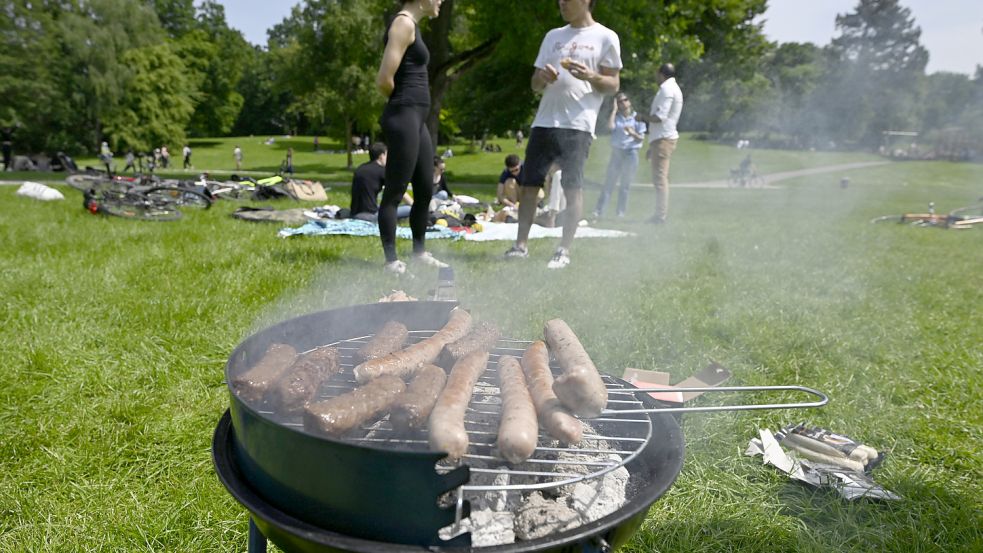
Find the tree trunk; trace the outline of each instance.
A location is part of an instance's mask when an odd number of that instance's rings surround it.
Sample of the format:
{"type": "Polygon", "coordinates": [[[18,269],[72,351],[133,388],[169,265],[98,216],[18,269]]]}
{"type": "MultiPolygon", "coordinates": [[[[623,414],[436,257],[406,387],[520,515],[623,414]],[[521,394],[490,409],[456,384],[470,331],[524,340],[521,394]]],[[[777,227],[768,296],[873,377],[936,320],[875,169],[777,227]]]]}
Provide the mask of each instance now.
{"type": "Polygon", "coordinates": [[[351,118],[346,118],[345,123],[345,127],[346,131],[344,139],[346,144],[347,156],[347,169],[353,169],[353,154],[352,149],[353,145],[351,140],[353,127],[353,122],[351,118]]]}
{"type": "Polygon", "coordinates": [[[492,53],[501,36],[500,34],[469,50],[456,54],[451,51],[449,36],[452,30],[454,13],[454,0],[445,0],[441,5],[440,14],[437,18],[430,20],[429,28],[424,38],[430,53],[430,61],[428,67],[430,86],[431,103],[427,124],[435,150],[438,143],[439,117],[444,97],[453,82],[472,67],[492,53]]]}

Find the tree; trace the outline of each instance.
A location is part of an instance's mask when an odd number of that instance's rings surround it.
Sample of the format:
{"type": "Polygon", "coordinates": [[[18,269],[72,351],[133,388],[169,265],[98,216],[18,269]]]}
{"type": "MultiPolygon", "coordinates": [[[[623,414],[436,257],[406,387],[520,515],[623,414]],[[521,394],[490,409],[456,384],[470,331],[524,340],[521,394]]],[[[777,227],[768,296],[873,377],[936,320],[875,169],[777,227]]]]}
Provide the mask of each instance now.
{"type": "Polygon", "coordinates": [[[194,111],[194,106],[187,92],[190,86],[185,65],[168,43],[128,50],[120,59],[130,70],[130,76],[122,85],[122,96],[118,106],[104,118],[104,132],[116,149],[127,147],[139,151],[149,151],[156,146],[170,144],[175,149],[185,141],[185,129],[194,111]]]}
{"type": "Polygon", "coordinates": [[[294,95],[294,108],[312,120],[333,130],[336,136],[343,136],[348,149],[348,166],[353,167],[350,139],[355,128],[370,128],[378,118],[383,102],[375,87],[375,78],[382,50],[381,2],[372,3],[365,0],[310,0],[302,7],[295,7],[287,23],[271,32],[271,44],[279,44],[275,55],[280,57],[284,71],[279,75],[294,95]]]}
{"type": "Polygon", "coordinates": [[[188,65],[200,72],[194,87],[195,111],[189,125],[189,132],[195,136],[208,136],[225,135],[231,130],[238,117],[243,104],[243,98],[237,90],[245,66],[250,56],[251,48],[239,32],[228,27],[223,6],[214,1],[208,0],[199,5],[194,31],[184,37],[185,52],[188,65]]]}
{"type": "Polygon", "coordinates": [[[859,0],[854,12],[836,16],[836,27],[840,34],[833,39],[828,49],[830,73],[827,80],[830,85],[825,112],[831,125],[826,131],[846,141],[874,147],[880,143],[882,130],[908,130],[917,124],[921,94],[920,88],[929,54],[919,42],[921,31],[916,25],[909,9],[900,6],[898,0],[859,0]]]}

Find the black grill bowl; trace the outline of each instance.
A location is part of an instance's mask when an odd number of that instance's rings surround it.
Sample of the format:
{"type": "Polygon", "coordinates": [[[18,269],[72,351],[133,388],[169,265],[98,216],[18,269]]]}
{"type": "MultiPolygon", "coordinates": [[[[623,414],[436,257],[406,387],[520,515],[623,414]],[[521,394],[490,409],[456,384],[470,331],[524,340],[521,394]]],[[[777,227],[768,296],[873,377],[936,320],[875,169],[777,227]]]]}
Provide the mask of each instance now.
{"type": "MultiPolygon", "coordinates": [[[[268,419],[231,392],[231,408],[218,424],[213,441],[213,460],[221,482],[250,513],[259,530],[286,552],[396,553],[434,551],[459,552],[472,551],[468,535],[446,543],[437,539],[437,530],[454,522],[454,510],[437,508],[436,497],[468,481],[467,467],[442,476],[433,470],[441,455],[427,452],[394,451],[314,436],[268,419]]],[[[651,414],[653,437],[626,467],[630,474],[626,504],[615,513],[578,528],[531,541],[474,549],[491,552],[583,552],[600,550],[597,544],[606,543],[615,548],[626,542],[642,523],[650,506],[671,486],[683,466],[684,442],[677,421],[668,414],[651,414]]],[[[258,360],[271,343],[287,343],[302,351],[341,340],[368,335],[388,320],[402,321],[410,330],[435,330],[445,325],[454,302],[398,302],[366,305],[325,311],[288,320],[249,337],[233,352],[226,368],[227,382],[258,360]]],[[[643,393],[638,398],[649,408],[660,404],[643,393]]]]}

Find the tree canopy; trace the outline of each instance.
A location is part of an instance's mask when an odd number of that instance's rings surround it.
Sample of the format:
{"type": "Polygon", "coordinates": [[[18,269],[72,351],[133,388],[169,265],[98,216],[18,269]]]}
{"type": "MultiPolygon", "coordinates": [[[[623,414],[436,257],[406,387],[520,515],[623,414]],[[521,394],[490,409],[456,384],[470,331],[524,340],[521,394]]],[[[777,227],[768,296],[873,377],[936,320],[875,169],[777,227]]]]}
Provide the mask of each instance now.
{"type": "MultiPolygon", "coordinates": [[[[227,23],[223,6],[213,0],[8,0],[0,9],[0,125],[41,130],[19,134],[19,145],[30,150],[92,150],[104,139],[115,149],[145,149],[182,143],[188,137],[239,134],[307,133],[327,135],[348,144],[352,134],[376,134],[384,100],[374,87],[386,24],[399,6],[391,0],[302,0],[284,20],[270,29],[266,45],[252,46],[227,23]]],[[[766,143],[796,147],[879,147],[883,130],[913,130],[932,136],[959,131],[972,138],[983,132],[983,75],[925,74],[928,55],[912,12],[895,0],[858,0],[853,9],[836,17],[837,36],[827,45],[768,42],[762,29],[767,0],[623,0],[597,2],[594,19],[620,34],[623,62],[622,87],[642,110],[658,89],[654,76],[660,64],[672,61],[687,102],[679,128],[718,137],[754,135],[766,143]]],[[[541,39],[549,29],[563,25],[555,3],[523,0],[444,0],[440,16],[420,23],[432,57],[429,66],[432,104],[428,125],[440,142],[528,128],[539,100],[528,85],[541,39]]]]}

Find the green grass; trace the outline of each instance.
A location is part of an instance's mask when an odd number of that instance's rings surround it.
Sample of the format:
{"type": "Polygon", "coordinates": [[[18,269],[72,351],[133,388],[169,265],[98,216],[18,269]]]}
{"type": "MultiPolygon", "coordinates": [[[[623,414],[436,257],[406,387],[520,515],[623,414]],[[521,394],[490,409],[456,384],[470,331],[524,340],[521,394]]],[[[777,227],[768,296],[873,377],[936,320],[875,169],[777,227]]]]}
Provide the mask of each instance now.
{"type": "MultiPolygon", "coordinates": [[[[983,551],[983,441],[983,229],[949,231],[867,223],[875,215],[921,210],[932,200],[940,212],[972,203],[983,194],[983,166],[913,162],[853,171],[847,190],[827,175],[796,179],[779,190],[673,190],[670,225],[654,228],[630,222],[615,226],[639,233],[634,239],[577,240],[572,267],[558,274],[544,269],[554,241],[533,241],[529,262],[501,264],[505,243],[429,242],[432,252],[456,266],[459,297],[478,317],[496,321],[511,335],[532,340],[548,318],[563,317],[577,330],[600,368],[618,374],[626,366],[669,371],[677,381],[715,359],[734,371],[733,384],[803,384],[829,393],[831,405],[814,411],[686,415],[687,459],[678,481],[654,507],[626,552],[681,551],[983,551]],[[803,420],[847,433],[889,454],[874,478],[906,499],[897,503],[845,502],[831,492],[806,489],[741,453],[758,429],[803,420]]],[[[246,539],[247,515],[218,482],[210,462],[210,435],[229,401],[223,373],[224,359],[244,337],[279,320],[318,310],[373,301],[396,287],[425,298],[437,275],[423,270],[415,280],[399,281],[382,274],[378,239],[346,237],[278,239],[275,225],[241,223],[227,216],[237,206],[223,203],[174,223],[153,224],[98,217],[83,211],[78,193],[62,185],[66,202],[43,203],[15,196],[15,186],[0,186],[0,351],[5,377],[0,400],[0,551],[243,551],[246,539]]],[[[717,145],[684,141],[673,161],[676,182],[715,179],[741,155],[717,145]]],[[[756,152],[756,163],[780,170],[869,159],[860,155],[756,152]]],[[[501,154],[461,154],[448,164],[462,175],[497,175],[501,154]]],[[[632,192],[630,219],[638,220],[651,211],[653,195],[644,188],[632,192]]],[[[490,180],[461,179],[475,195],[490,198],[490,180]]],[[[330,175],[344,159],[318,154],[328,161],[311,169],[313,174],[330,175]]],[[[263,168],[257,145],[245,144],[247,162],[263,168]]],[[[346,204],[345,187],[334,187],[330,201],[346,204]]],[[[232,160],[224,138],[214,163],[232,160]]],[[[196,163],[210,160],[208,148],[198,147],[196,163]]]]}

